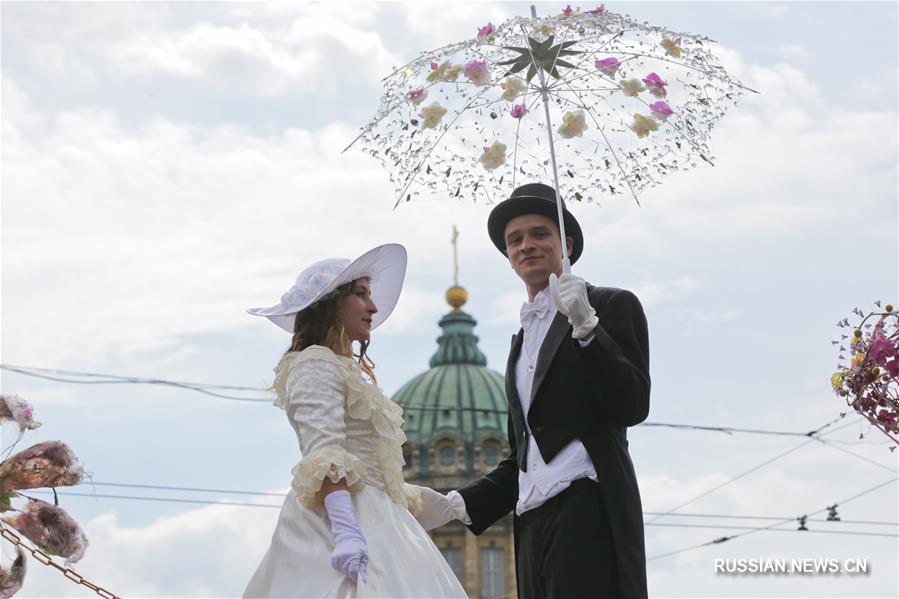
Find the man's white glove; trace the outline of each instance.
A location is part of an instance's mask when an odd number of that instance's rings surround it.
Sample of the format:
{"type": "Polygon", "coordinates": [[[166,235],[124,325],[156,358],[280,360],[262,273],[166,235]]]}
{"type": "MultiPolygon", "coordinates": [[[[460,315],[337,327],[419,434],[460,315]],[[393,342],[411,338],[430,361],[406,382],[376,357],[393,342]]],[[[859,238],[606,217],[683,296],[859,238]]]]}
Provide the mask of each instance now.
{"type": "Polygon", "coordinates": [[[470,523],[463,498],[458,492],[452,491],[445,495],[428,487],[412,485],[421,491],[422,508],[415,516],[424,529],[428,531],[444,525],[453,520],[459,520],[466,524],[470,523]]]}
{"type": "Polygon", "coordinates": [[[324,505],[329,517],[335,546],[331,554],[331,561],[332,567],[355,583],[359,577],[365,582],[368,561],[367,544],[354,515],[350,491],[342,490],[330,492],[324,499],[324,505]]]}
{"type": "Polygon", "coordinates": [[[588,337],[599,323],[594,309],[589,302],[585,280],[569,273],[563,273],[559,278],[553,272],[549,278],[549,287],[558,311],[567,316],[569,321],[573,328],[573,337],[582,340],[588,337]]]}

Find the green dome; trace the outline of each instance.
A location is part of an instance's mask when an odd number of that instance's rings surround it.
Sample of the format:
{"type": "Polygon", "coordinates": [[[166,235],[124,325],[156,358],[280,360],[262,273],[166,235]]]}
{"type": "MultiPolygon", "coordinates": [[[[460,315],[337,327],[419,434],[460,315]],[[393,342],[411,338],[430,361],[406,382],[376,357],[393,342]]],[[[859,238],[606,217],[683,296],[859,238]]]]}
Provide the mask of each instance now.
{"type": "Polygon", "coordinates": [[[486,358],[477,345],[478,339],[474,334],[475,318],[457,308],[438,321],[443,333],[437,340],[438,348],[430,360],[431,369],[411,379],[392,396],[394,401],[403,407],[405,423],[403,428],[410,443],[423,444],[436,437],[448,434],[461,440],[465,445],[470,446],[486,436],[505,436],[508,413],[504,379],[502,375],[486,367],[486,358]]]}

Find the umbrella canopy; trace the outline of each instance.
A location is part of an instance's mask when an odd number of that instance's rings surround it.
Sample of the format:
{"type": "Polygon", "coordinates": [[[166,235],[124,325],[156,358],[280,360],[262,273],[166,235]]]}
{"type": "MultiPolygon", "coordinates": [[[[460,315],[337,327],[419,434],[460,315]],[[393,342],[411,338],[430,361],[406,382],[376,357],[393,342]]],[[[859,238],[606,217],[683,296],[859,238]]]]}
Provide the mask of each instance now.
{"type": "Polygon", "coordinates": [[[587,12],[567,9],[560,14],[534,18],[516,17],[494,27],[490,22],[478,28],[474,38],[428,51],[384,78],[385,91],[376,114],[351,145],[372,155],[384,165],[397,191],[397,203],[448,196],[489,204],[505,199],[516,185],[535,181],[554,182],[565,199],[592,203],[607,195],[626,195],[637,199],[640,191],[658,184],[665,175],[713,161],[709,147],[710,130],[747,89],[724,70],[711,50],[711,39],[648,25],[598,7],[587,12]]]}

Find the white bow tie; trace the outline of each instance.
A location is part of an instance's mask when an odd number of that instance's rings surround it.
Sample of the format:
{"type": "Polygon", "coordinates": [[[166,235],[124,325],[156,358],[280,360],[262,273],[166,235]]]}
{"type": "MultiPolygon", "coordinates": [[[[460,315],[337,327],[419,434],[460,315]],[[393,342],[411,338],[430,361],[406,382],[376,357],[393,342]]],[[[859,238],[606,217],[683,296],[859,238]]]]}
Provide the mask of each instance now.
{"type": "Polygon", "coordinates": [[[524,329],[529,329],[533,322],[544,318],[549,310],[548,300],[544,294],[539,294],[535,297],[533,302],[527,302],[523,303],[520,312],[520,319],[524,329]]]}

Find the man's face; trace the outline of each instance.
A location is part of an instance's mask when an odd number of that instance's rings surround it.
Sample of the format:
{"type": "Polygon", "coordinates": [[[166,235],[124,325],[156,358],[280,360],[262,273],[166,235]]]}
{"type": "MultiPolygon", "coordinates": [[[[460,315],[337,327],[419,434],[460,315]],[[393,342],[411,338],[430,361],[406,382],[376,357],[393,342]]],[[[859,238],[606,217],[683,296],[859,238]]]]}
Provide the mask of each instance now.
{"type": "MultiPolygon", "coordinates": [[[[562,251],[558,227],[555,221],[542,215],[529,214],[516,217],[510,220],[505,227],[504,236],[506,244],[506,253],[515,272],[528,286],[545,287],[548,283],[549,274],[561,272],[562,251]]],[[[573,245],[573,238],[567,237],[569,254],[573,245]]]]}

